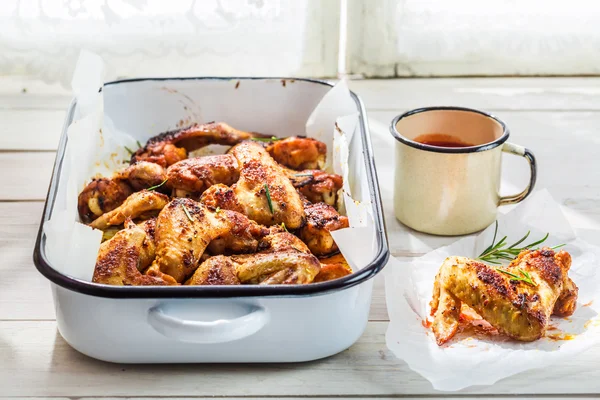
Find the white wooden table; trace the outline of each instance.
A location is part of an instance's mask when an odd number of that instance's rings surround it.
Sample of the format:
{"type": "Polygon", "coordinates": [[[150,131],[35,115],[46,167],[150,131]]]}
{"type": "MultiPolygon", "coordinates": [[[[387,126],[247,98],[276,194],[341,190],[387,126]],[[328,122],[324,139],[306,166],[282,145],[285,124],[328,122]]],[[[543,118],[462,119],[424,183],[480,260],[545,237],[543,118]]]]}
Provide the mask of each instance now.
{"type": "MultiPolygon", "coordinates": [[[[382,276],[377,277],[369,324],[363,337],[348,350],[324,360],[299,364],[241,365],[116,365],[90,359],[70,348],[57,332],[49,284],[36,270],[32,261],[32,251],[63,120],[70,97],[66,90],[23,78],[0,78],[0,255],[0,397],[51,397],[68,398],[91,397],[305,397],[429,397],[444,396],[387,350],[384,337],[388,319],[384,299],[382,276]]],[[[539,162],[538,188],[547,188],[562,205],[579,235],[592,243],[600,242],[600,168],[600,78],[513,79],[433,79],[352,81],[349,85],[363,98],[368,111],[392,254],[399,257],[414,257],[453,240],[413,233],[396,221],[391,210],[393,169],[393,141],[388,131],[388,125],[393,116],[408,109],[428,105],[463,105],[491,111],[507,122],[512,132],[511,140],[534,150],[539,162]]],[[[584,397],[600,392],[600,350],[599,346],[561,365],[505,379],[493,386],[475,387],[453,395],[460,397],[507,397],[518,394],[528,397],[584,397]]],[[[505,178],[510,187],[523,187],[527,178],[525,161],[505,158],[505,178]]]]}

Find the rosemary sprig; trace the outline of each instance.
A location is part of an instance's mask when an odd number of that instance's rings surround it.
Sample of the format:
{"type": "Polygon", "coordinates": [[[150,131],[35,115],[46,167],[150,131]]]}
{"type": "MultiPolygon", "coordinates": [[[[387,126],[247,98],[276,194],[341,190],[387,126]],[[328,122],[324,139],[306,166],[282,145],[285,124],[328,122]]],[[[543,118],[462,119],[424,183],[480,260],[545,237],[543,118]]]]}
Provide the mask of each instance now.
{"type": "Polygon", "coordinates": [[[135,152],[130,149],[129,147],[125,146],[124,145],[125,150],[131,155],[133,155],[135,152]]]}
{"type": "Polygon", "coordinates": [[[138,146],[138,148],[142,148],[143,147],[140,141],[138,140],[136,140],[136,142],[138,146]]]}
{"type": "Polygon", "coordinates": [[[162,186],[167,182],[168,178],[166,179],[159,184],[151,187],[146,190],[151,191],[152,191],[162,186]]]}
{"type": "Polygon", "coordinates": [[[266,138],[254,137],[250,139],[254,141],[265,142],[272,142],[281,140],[281,138],[278,138],[274,136],[269,137],[271,138],[266,138]]]}
{"type": "Polygon", "coordinates": [[[265,192],[271,214],[274,214],[274,210],[270,193],[269,189],[267,184],[264,184],[265,192]]]}
{"type": "Polygon", "coordinates": [[[496,268],[497,271],[505,274],[510,276],[511,280],[522,281],[533,286],[537,286],[537,285],[531,278],[530,274],[522,269],[518,269],[519,273],[523,276],[518,275],[514,273],[500,268],[496,268]]]}
{"type": "Polygon", "coordinates": [[[188,210],[186,206],[182,204],[182,209],[183,207],[184,212],[191,223],[192,221],[193,223],[193,219],[188,210]]]}
{"type": "MultiPolygon", "coordinates": [[[[505,236],[496,243],[496,241],[498,230],[498,223],[496,220],[494,234],[492,242],[477,258],[483,261],[485,261],[491,264],[501,265],[502,264],[501,260],[511,261],[516,258],[521,251],[527,249],[535,250],[538,245],[546,241],[549,236],[548,232],[543,238],[521,247],[517,247],[528,238],[531,232],[529,231],[520,239],[511,245],[507,245],[507,236],[505,236]]],[[[554,249],[564,246],[564,244],[555,246],[551,248],[554,249]]]]}

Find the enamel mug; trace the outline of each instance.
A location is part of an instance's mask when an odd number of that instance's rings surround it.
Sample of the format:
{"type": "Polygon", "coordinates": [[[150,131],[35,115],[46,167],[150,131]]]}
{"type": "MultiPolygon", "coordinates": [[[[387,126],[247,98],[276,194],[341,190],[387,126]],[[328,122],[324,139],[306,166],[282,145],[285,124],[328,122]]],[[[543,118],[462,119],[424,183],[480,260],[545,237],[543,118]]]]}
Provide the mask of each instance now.
{"type": "Polygon", "coordinates": [[[525,199],[533,189],[536,179],[536,162],[532,152],[521,146],[507,142],[509,130],[501,120],[487,113],[472,109],[456,107],[429,107],[410,111],[396,117],[389,128],[396,141],[394,208],[396,218],[405,225],[418,231],[439,235],[461,235],[476,232],[485,228],[495,220],[499,206],[517,203],[525,199]],[[503,151],[526,158],[530,167],[530,178],[528,186],[520,193],[509,196],[500,196],[501,166],[503,151]],[[465,147],[445,147],[434,143],[426,144],[415,141],[429,134],[458,139],[465,147]]]}

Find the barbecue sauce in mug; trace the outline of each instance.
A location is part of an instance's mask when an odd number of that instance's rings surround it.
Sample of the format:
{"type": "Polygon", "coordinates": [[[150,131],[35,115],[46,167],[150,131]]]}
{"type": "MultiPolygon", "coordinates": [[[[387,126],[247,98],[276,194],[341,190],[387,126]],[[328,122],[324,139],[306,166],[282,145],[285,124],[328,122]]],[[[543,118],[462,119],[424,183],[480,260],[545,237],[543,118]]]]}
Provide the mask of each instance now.
{"type": "Polygon", "coordinates": [[[454,148],[461,147],[470,147],[475,145],[462,141],[461,139],[451,135],[435,133],[425,134],[420,135],[413,140],[417,142],[422,144],[440,147],[454,148]]]}

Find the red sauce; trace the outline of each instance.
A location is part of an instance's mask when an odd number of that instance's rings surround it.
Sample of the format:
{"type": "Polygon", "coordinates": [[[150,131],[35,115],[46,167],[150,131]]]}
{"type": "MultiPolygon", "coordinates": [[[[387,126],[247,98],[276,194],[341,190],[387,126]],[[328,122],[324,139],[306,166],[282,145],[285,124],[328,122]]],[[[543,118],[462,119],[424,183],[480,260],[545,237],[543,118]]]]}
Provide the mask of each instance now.
{"type": "Polygon", "coordinates": [[[420,135],[414,139],[414,141],[431,146],[452,148],[463,147],[470,147],[475,145],[466,142],[455,136],[450,135],[446,134],[434,133],[424,134],[420,135]]]}

